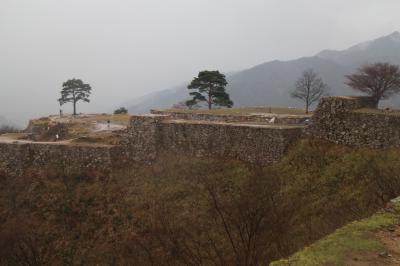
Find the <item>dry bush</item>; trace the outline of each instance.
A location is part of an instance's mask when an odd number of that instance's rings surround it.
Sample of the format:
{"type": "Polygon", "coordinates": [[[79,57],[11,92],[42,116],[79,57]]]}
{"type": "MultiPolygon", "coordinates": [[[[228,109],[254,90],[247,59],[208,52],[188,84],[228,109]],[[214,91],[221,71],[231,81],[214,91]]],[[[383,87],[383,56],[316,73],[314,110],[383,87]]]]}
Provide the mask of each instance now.
{"type": "Polygon", "coordinates": [[[400,158],[398,150],[385,150],[353,149],[317,141],[306,140],[293,147],[285,159],[274,166],[263,168],[243,164],[239,162],[188,158],[167,154],[151,166],[137,165],[127,169],[122,169],[112,177],[99,179],[77,176],[62,176],[50,169],[34,169],[18,179],[0,175],[0,236],[1,264],[16,265],[58,264],[74,265],[265,265],[270,261],[285,256],[323,236],[349,221],[366,216],[375,211],[389,199],[400,194],[400,158]],[[26,254],[24,263],[20,254],[26,254]]]}
{"type": "Polygon", "coordinates": [[[56,256],[53,252],[51,235],[43,230],[49,230],[43,224],[33,217],[22,217],[20,218],[12,218],[2,225],[0,231],[0,265],[27,265],[31,266],[52,265],[56,256]]]}

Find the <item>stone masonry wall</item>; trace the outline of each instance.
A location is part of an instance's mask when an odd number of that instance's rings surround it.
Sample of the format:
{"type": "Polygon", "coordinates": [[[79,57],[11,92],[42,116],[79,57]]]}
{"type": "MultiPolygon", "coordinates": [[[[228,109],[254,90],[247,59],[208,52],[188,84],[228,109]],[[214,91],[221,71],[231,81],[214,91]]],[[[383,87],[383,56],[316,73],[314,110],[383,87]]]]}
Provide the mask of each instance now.
{"type": "Polygon", "coordinates": [[[94,177],[105,177],[110,175],[113,167],[113,161],[110,155],[111,147],[96,146],[82,146],[55,144],[23,143],[0,143],[0,171],[11,176],[20,176],[30,169],[35,169],[39,170],[46,169],[58,174],[70,176],[73,175],[78,175],[94,177]]]}
{"type": "Polygon", "coordinates": [[[171,120],[170,117],[163,115],[153,115],[151,116],[136,116],[132,117],[131,124],[128,129],[129,140],[126,146],[131,158],[137,161],[150,161],[156,159],[161,150],[165,150],[187,155],[202,157],[219,157],[229,159],[237,159],[252,163],[258,163],[265,164],[274,162],[281,158],[289,145],[300,137],[302,133],[303,127],[299,126],[254,125],[225,123],[221,122],[176,120],[171,120]]]}
{"type": "Polygon", "coordinates": [[[119,146],[57,143],[42,143],[28,142],[0,143],[0,171],[13,176],[21,176],[28,168],[47,169],[52,169],[59,174],[103,177],[111,175],[114,169],[120,169],[136,162],[149,163],[157,159],[158,155],[165,150],[183,155],[203,157],[218,157],[226,159],[236,159],[251,163],[264,164],[275,162],[282,158],[289,146],[301,137],[303,133],[337,143],[355,146],[365,146],[375,148],[400,147],[400,112],[389,113],[373,109],[364,109],[374,107],[374,101],[367,97],[326,97],[321,100],[312,118],[313,122],[309,127],[289,125],[249,124],[237,122],[233,123],[217,121],[203,121],[198,119],[176,119],[175,115],[155,114],[140,116],[133,116],[128,127],[126,139],[119,146]]]}
{"type": "Polygon", "coordinates": [[[128,127],[128,137],[122,145],[125,153],[124,157],[128,158],[133,161],[137,161],[148,162],[156,159],[157,158],[159,143],[159,126],[161,122],[169,117],[162,115],[153,115],[149,114],[151,115],[133,116],[131,117],[130,124],[128,127]]]}
{"type": "Polygon", "coordinates": [[[283,124],[288,125],[297,124],[304,124],[306,120],[310,118],[310,115],[290,115],[286,114],[284,115],[276,114],[270,113],[272,114],[255,114],[243,115],[221,114],[210,114],[200,113],[171,111],[165,110],[151,110],[151,114],[162,115],[167,115],[173,119],[196,120],[206,121],[221,122],[247,122],[264,123],[268,122],[271,118],[275,117],[275,124],[283,124]]]}
{"type": "Polygon", "coordinates": [[[314,136],[331,141],[335,143],[343,144],[353,146],[363,146],[377,148],[400,147],[400,114],[392,113],[386,113],[382,111],[370,109],[371,110],[361,108],[374,108],[374,101],[368,97],[326,97],[321,100],[313,116],[313,125],[309,128],[308,133],[314,136]]]}
{"type": "Polygon", "coordinates": [[[282,158],[289,145],[301,137],[302,131],[302,127],[285,127],[285,128],[273,126],[253,126],[236,124],[195,122],[183,121],[179,122],[173,121],[164,121],[161,126],[160,137],[162,148],[181,154],[203,157],[215,157],[236,159],[252,163],[265,164],[275,162],[282,158]]]}
{"type": "Polygon", "coordinates": [[[159,153],[166,150],[189,156],[212,157],[220,157],[226,159],[236,159],[252,163],[266,164],[274,162],[280,159],[290,144],[300,138],[304,128],[300,126],[256,125],[206,121],[173,120],[167,115],[146,115],[142,116],[133,116],[128,127],[126,139],[119,145],[75,144],[51,142],[26,142],[20,141],[0,143],[0,172],[12,176],[21,176],[31,169],[39,170],[44,169],[60,175],[72,176],[105,177],[112,175],[114,170],[128,167],[133,163],[149,163],[157,159],[159,153]]]}

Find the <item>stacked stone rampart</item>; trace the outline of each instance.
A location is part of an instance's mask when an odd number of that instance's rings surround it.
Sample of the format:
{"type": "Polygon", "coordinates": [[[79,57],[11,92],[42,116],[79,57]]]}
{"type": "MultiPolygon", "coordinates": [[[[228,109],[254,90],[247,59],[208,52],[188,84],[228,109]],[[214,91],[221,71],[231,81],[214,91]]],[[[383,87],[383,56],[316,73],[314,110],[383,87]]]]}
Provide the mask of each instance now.
{"type": "Polygon", "coordinates": [[[235,159],[258,164],[267,164],[278,161],[286,151],[290,144],[300,138],[302,131],[302,127],[287,127],[271,126],[231,124],[227,123],[184,121],[167,121],[162,122],[160,133],[160,137],[161,147],[179,154],[183,154],[200,157],[214,157],[235,159]]]}
{"type": "Polygon", "coordinates": [[[301,136],[303,128],[302,126],[253,125],[245,124],[203,121],[185,120],[173,120],[169,117],[164,115],[153,115],[151,116],[136,116],[132,117],[131,124],[128,129],[129,140],[126,146],[131,153],[130,157],[137,161],[150,161],[155,159],[161,151],[171,151],[178,154],[201,157],[218,157],[228,159],[236,159],[252,163],[256,163],[265,164],[274,162],[281,158],[289,145],[301,136]]]}
{"type": "Polygon", "coordinates": [[[259,118],[243,116],[229,116],[181,113],[164,113],[139,116],[132,116],[128,127],[126,136],[120,145],[92,145],[64,143],[39,143],[35,142],[21,143],[0,143],[0,172],[5,172],[14,176],[22,175],[27,168],[51,168],[62,174],[68,175],[107,176],[112,174],[113,170],[128,167],[133,163],[149,163],[157,159],[160,154],[166,151],[182,155],[201,157],[216,157],[226,159],[234,159],[257,164],[267,164],[275,162],[282,158],[289,146],[300,138],[304,132],[311,136],[342,144],[356,146],[364,146],[376,148],[400,147],[400,113],[395,112],[391,113],[376,110],[374,101],[367,97],[326,97],[321,100],[312,118],[312,124],[308,126],[288,124],[250,123],[259,118]]]}
{"type": "Polygon", "coordinates": [[[304,127],[298,126],[259,125],[204,121],[182,120],[176,120],[166,115],[145,115],[143,116],[132,116],[127,132],[127,136],[120,145],[75,144],[66,142],[38,142],[20,141],[0,143],[0,172],[13,176],[22,176],[31,169],[45,169],[59,175],[103,177],[112,175],[114,170],[128,167],[133,163],[149,163],[157,159],[160,153],[166,151],[184,155],[202,157],[219,157],[225,159],[236,159],[251,163],[266,164],[274,162],[280,159],[290,144],[300,138],[304,127]]]}
{"type": "Polygon", "coordinates": [[[82,176],[101,177],[109,176],[113,168],[113,160],[110,155],[111,147],[105,146],[86,146],[82,145],[78,146],[73,145],[28,143],[0,143],[0,171],[10,176],[22,176],[27,170],[40,169],[45,169],[61,175],[71,176],[76,175],[82,176]]]}
{"type": "Polygon", "coordinates": [[[306,120],[310,118],[310,115],[303,115],[297,114],[293,115],[285,114],[284,115],[271,113],[255,114],[219,114],[201,113],[180,111],[160,110],[151,110],[151,113],[157,115],[166,115],[173,119],[193,120],[231,123],[234,122],[244,123],[248,122],[257,123],[267,123],[274,117],[274,124],[289,125],[295,125],[304,124],[306,120]]]}
{"type": "Polygon", "coordinates": [[[157,157],[160,144],[159,142],[160,128],[160,122],[168,118],[168,117],[164,115],[154,115],[150,114],[148,115],[136,116],[132,116],[128,128],[128,136],[123,144],[126,151],[126,157],[133,161],[141,161],[147,162],[155,160],[157,157]]]}
{"type": "Polygon", "coordinates": [[[400,147],[400,113],[394,112],[387,112],[375,109],[375,102],[370,97],[326,97],[321,100],[313,116],[313,125],[309,128],[308,133],[316,137],[328,140],[335,143],[353,146],[364,146],[374,148],[400,147]]]}

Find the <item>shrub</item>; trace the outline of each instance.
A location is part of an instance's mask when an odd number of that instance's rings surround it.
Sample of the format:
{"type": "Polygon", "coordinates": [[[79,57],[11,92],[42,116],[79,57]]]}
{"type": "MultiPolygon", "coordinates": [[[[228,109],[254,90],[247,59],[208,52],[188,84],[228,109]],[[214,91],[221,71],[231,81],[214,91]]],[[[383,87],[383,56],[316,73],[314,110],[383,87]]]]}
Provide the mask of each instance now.
{"type": "Polygon", "coordinates": [[[21,131],[17,128],[13,126],[6,125],[2,125],[1,127],[0,125],[0,134],[9,133],[17,133],[21,131]]]}
{"type": "Polygon", "coordinates": [[[7,224],[16,224],[18,228],[34,228],[29,222],[41,225],[39,232],[25,230],[22,238],[11,230],[0,231],[0,247],[9,247],[2,263],[14,265],[8,258],[19,255],[20,239],[32,239],[43,261],[48,264],[99,265],[108,264],[129,265],[264,265],[270,261],[284,257],[322,237],[348,222],[372,214],[390,198],[400,194],[400,150],[388,150],[355,149],[314,140],[303,140],[293,147],[281,162],[265,168],[233,161],[199,159],[169,154],[161,155],[158,161],[150,165],[135,165],[131,168],[120,169],[109,178],[101,179],[58,175],[50,169],[38,169],[19,178],[0,177],[0,228],[6,228],[7,224]]]}
{"type": "Polygon", "coordinates": [[[115,116],[116,115],[121,114],[127,114],[128,112],[128,111],[125,107],[121,107],[117,109],[114,111],[115,116]]]}

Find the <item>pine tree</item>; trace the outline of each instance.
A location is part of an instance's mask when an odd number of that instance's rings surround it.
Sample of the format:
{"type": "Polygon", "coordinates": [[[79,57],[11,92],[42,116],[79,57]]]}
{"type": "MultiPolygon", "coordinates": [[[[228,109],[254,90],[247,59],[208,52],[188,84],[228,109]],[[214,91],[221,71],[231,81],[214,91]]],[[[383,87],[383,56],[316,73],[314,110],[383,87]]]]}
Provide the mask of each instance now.
{"type": "Polygon", "coordinates": [[[192,102],[206,102],[210,110],[213,105],[220,106],[224,106],[229,108],[233,106],[233,103],[225,89],[226,85],[228,84],[225,78],[225,76],[218,71],[201,71],[198,75],[191,83],[188,87],[189,90],[197,90],[189,93],[193,97],[192,102]]]}
{"type": "Polygon", "coordinates": [[[89,97],[91,93],[91,86],[88,84],[83,83],[83,81],[79,79],[70,79],[62,84],[61,97],[61,98],[57,100],[59,101],[60,105],[62,105],[66,103],[71,102],[73,103],[73,115],[76,115],[76,103],[79,101],[90,102],[89,97]]]}

